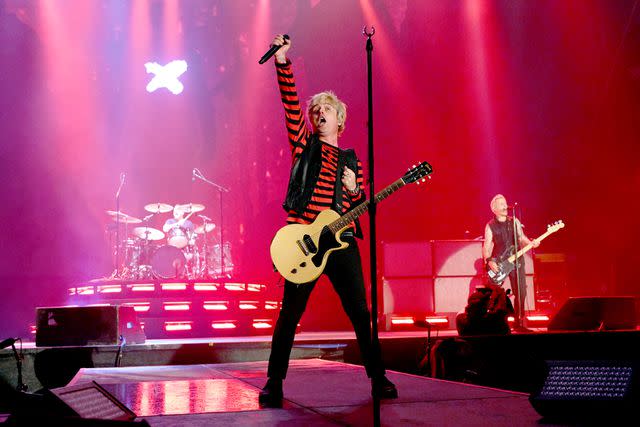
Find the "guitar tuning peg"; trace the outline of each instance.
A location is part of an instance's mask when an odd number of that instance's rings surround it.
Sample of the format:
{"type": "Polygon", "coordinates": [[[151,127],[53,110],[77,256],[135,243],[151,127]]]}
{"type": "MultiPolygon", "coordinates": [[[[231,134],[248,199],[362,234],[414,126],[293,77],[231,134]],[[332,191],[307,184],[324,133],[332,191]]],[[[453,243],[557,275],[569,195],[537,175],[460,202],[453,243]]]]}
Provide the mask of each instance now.
{"type": "Polygon", "coordinates": [[[428,179],[430,180],[431,179],[431,175],[427,176],[428,179]]]}
{"type": "Polygon", "coordinates": [[[416,165],[414,164],[413,163],[412,168],[416,168],[416,165]]]}
{"type": "Polygon", "coordinates": [[[423,177],[422,182],[426,182],[426,179],[424,178],[423,177]]]}

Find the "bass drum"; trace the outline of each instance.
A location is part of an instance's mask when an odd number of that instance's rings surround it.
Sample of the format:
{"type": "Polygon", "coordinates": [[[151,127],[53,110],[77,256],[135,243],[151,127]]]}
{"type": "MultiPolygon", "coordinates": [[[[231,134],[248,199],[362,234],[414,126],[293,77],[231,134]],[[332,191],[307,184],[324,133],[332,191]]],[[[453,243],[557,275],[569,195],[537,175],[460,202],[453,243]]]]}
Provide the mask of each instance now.
{"type": "Polygon", "coordinates": [[[166,245],[157,249],[153,255],[151,261],[151,265],[153,273],[156,277],[164,279],[170,279],[183,277],[185,273],[186,258],[181,250],[173,246],[166,245]]]}

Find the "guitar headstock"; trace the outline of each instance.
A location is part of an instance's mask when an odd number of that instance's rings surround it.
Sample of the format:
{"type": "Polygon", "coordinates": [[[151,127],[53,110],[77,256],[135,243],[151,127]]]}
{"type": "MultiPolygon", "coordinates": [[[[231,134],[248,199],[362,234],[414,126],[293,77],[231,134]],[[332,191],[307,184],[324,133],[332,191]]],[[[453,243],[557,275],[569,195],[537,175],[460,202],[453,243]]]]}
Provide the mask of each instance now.
{"type": "Polygon", "coordinates": [[[424,161],[408,169],[408,171],[403,175],[402,179],[405,184],[425,182],[428,177],[430,180],[430,175],[432,172],[432,166],[428,162],[424,161]]]}
{"type": "Polygon", "coordinates": [[[559,221],[555,221],[553,224],[549,224],[547,227],[547,231],[551,233],[558,231],[560,229],[565,227],[565,225],[562,220],[557,220],[559,221]]]}

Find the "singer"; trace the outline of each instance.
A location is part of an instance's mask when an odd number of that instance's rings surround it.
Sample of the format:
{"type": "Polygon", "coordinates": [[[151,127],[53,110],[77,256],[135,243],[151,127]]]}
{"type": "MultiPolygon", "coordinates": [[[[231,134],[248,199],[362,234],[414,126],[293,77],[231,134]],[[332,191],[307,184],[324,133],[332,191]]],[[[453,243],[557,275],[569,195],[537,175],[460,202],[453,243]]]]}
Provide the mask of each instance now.
{"type": "MultiPolygon", "coordinates": [[[[300,104],[290,61],[286,56],[292,44],[290,39],[282,35],[276,35],[271,46],[278,47],[275,51],[275,63],[277,79],[284,108],[292,160],[288,190],[283,206],[287,213],[287,223],[310,224],[322,210],[331,209],[343,213],[364,200],[362,165],[354,151],[339,148],[338,141],[345,128],[346,106],[333,92],[327,91],[312,96],[307,107],[308,123],[300,104]]],[[[357,220],[342,234],[342,238],[349,246],[343,250],[330,253],[324,272],[332,283],[353,326],[367,374],[372,380],[372,393],[382,398],[397,398],[397,391],[394,385],[386,378],[379,351],[374,351],[371,340],[370,313],[367,306],[360,254],[355,237],[362,237],[357,220]]],[[[281,407],[283,395],[282,383],[286,376],[297,323],[298,325],[316,281],[298,286],[285,280],[282,306],[274,331],[268,369],[268,379],[259,396],[260,405],[271,407],[281,407]]]]}
{"type": "MultiPolygon", "coordinates": [[[[521,223],[508,215],[509,207],[505,197],[501,194],[497,194],[492,199],[489,206],[495,217],[486,224],[484,240],[482,251],[486,268],[498,272],[498,266],[496,260],[514,250],[514,223],[515,225],[519,248],[531,243],[533,247],[538,247],[539,243],[536,239],[530,240],[523,232],[521,223]]],[[[524,302],[526,298],[526,278],[524,264],[524,257],[517,261],[517,275],[515,268],[509,275],[511,290],[515,298],[514,302],[515,308],[513,329],[518,332],[528,332],[523,323],[524,315],[524,302]]]]}

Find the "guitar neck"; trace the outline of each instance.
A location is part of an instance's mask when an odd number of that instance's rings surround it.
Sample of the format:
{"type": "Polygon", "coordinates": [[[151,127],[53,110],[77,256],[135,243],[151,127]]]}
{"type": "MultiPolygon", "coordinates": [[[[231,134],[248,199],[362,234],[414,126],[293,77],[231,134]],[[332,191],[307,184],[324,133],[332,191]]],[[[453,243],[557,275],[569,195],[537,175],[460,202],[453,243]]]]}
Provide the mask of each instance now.
{"type": "MultiPolygon", "coordinates": [[[[347,227],[357,218],[368,210],[370,202],[370,200],[366,200],[347,213],[328,225],[328,227],[334,234],[347,227]]],[[[399,189],[406,185],[402,178],[401,178],[396,181],[381,191],[374,196],[374,202],[378,203],[385,199],[399,189]]]]}
{"type": "MultiPolygon", "coordinates": [[[[513,263],[516,259],[520,257],[534,247],[531,243],[522,248],[515,254],[511,255],[508,259],[509,262],[513,263]]],[[[537,239],[539,243],[555,231],[549,230],[548,230],[537,238],[537,239]]]]}

